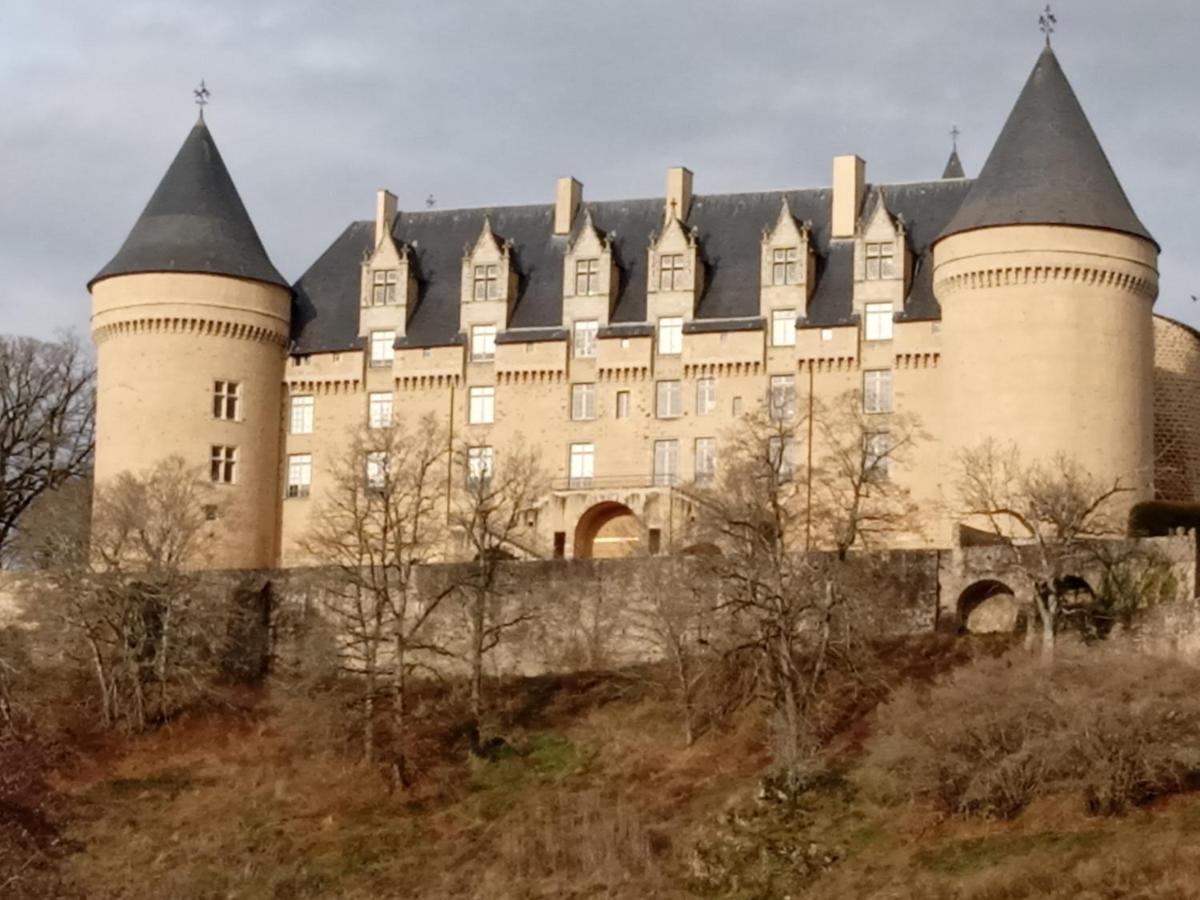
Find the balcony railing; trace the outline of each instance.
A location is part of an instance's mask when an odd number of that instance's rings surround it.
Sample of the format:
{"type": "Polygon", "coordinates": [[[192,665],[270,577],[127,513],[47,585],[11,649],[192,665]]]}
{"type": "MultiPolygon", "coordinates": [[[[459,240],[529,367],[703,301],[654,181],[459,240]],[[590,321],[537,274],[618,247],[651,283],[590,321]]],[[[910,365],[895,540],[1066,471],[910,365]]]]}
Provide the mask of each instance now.
{"type": "Polygon", "coordinates": [[[681,477],[676,473],[659,473],[655,474],[588,476],[578,476],[554,480],[551,485],[553,490],[559,491],[603,489],[641,489],[659,487],[672,487],[682,483],[681,477]]]}

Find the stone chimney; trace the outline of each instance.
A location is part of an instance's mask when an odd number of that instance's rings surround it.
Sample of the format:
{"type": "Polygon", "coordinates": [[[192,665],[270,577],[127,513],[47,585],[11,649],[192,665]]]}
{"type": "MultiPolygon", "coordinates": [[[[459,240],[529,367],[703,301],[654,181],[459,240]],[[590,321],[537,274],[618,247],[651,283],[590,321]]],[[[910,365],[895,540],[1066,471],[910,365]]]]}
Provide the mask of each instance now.
{"type": "Polygon", "coordinates": [[[572,177],[562,177],[557,180],[556,187],[554,222],[554,236],[564,236],[570,233],[573,221],[582,199],[582,183],[572,177]]]}
{"type": "Polygon", "coordinates": [[[671,167],[667,173],[666,198],[666,213],[670,214],[673,205],[675,213],[681,220],[686,221],[688,215],[692,198],[693,173],[687,167],[671,167]]]}
{"type": "Polygon", "coordinates": [[[380,189],[377,193],[377,198],[374,235],[374,243],[377,248],[385,236],[389,236],[397,214],[397,197],[387,190],[380,189]]]}
{"type": "Polygon", "coordinates": [[[839,155],[833,159],[833,175],[831,225],[831,237],[835,239],[845,239],[854,237],[859,212],[865,189],[865,161],[855,155],[839,155]]]}

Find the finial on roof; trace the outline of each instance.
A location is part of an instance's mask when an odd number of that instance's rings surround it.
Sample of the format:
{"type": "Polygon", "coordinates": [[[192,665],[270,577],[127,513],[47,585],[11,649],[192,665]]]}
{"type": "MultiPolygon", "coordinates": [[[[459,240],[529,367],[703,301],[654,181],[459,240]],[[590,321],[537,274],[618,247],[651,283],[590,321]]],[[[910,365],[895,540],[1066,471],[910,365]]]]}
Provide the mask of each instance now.
{"type": "Polygon", "coordinates": [[[1039,18],[1039,27],[1045,37],[1047,47],[1051,46],[1051,36],[1055,30],[1057,19],[1048,3],[1039,18]]]}
{"type": "Polygon", "coordinates": [[[965,178],[965,172],[962,166],[957,150],[957,139],[961,133],[955,124],[949,133],[952,139],[952,151],[944,169],[942,179],[965,178]]]}
{"type": "Polygon", "coordinates": [[[430,193],[427,197],[425,201],[425,205],[426,209],[432,209],[436,204],[436,199],[434,194],[430,193]]]}
{"type": "Polygon", "coordinates": [[[207,88],[204,79],[202,79],[198,88],[193,90],[196,105],[199,107],[199,117],[200,121],[204,121],[204,107],[208,104],[211,93],[207,88]]]}
{"type": "Polygon", "coordinates": [[[956,152],[957,150],[957,139],[961,132],[960,131],[955,123],[950,132],[950,136],[952,137],[952,150],[956,152]]]}

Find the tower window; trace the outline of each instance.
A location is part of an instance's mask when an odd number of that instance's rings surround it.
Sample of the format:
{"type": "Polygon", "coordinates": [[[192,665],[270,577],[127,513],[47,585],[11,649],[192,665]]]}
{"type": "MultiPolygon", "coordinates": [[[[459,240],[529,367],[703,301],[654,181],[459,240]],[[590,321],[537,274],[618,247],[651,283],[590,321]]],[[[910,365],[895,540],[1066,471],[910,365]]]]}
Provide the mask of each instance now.
{"type": "Polygon", "coordinates": [[[796,396],[795,375],[778,375],[771,377],[769,395],[769,412],[772,419],[779,420],[791,419],[795,414],[796,408],[796,396]]]}
{"type": "Polygon", "coordinates": [[[574,333],[573,348],[574,356],[578,358],[591,358],[596,356],[597,350],[598,322],[593,320],[574,322],[574,333]]]}
{"type": "Polygon", "coordinates": [[[381,367],[392,364],[394,356],[395,332],[390,330],[372,332],[370,336],[370,365],[374,367],[381,367]]]}
{"type": "Polygon", "coordinates": [[[213,414],[215,418],[230,421],[238,421],[240,411],[240,382],[222,381],[214,381],[213,400],[213,414]]]}
{"type": "Polygon", "coordinates": [[[599,267],[599,259],[580,259],[576,261],[576,272],[575,295],[592,295],[597,293],[599,289],[598,279],[599,267]]]}
{"type": "Polygon", "coordinates": [[[772,346],[794,346],[796,342],[796,309],[785,309],[783,310],[773,310],[772,315],[772,346]]]}
{"type": "Polygon", "coordinates": [[[313,432],[314,414],[314,397],[310,395],[295,395],[290,398],[290,434],[309,434],[313,432]]]}
{"type": "Polygon", "coordinates": [[[476,362],[493,360],[495,356],[497,328],[493,325],[481,325],[472,327],[471,334],[471,360],[476,362]]]}
{"type": "Polygon", "coordinates": [[[499,266],[492,264],[486,265],[475,265],[473,271],[473,300],[480,301],[494,299],[498,299],[500,295],[499,289],[498,272],[499,266]]]}
{"type": "Polygon", "coordinates": [[[659,258],[659,290],[664,291],[681,290],[685,288],[684,277],[684,258],[682,254],[662,254],[659,258]]]}
{"type": "Polygon", "coordinates": [[[893,405],[893,374],[891,370],[869,370],[864,372],[863,393],[863,409],[865,413],[888,413],[892,411],[893,405]]]}
{"type": "Polygon", "coordinates": [[[467,469],[466,478],[468,487],[477,487],[487,482],[491,477],[494,470],[494,448],[490,446],[473,446],[468,448],[467,455],[467,469]]]}
{"type": "Polygon", "coordinates": [[[715,409],[717,401],[716,394],[716,379],[712,377],[703,377],[697,380],[696,403],[696,414],[700,416],[707,416],[715,409]]]}
{"type": "Polygon", "coordinates": [[[891,303],[867,303],[865,309],[865,339],[869,341],[878,340],[891,340],[893,336],[893,308],[891,303]]]}
{"type": "Polygon", "coordinates": [[[572,386],[572,393],[571,416],[573,420],[590,420],[596,418],[596,384],[576,384],[572,386]]]}
{"type": "Polygon", "coordinates": [[[711,483],[715,475],[716,459],[716,439],[712,437],[703,437],[695,439],[694,450],[695,454],[694,461],[694,473],[695,481],[699,484],[711,483]]]}
{"type": "Polygon", "coordinates": [[[630,391],[618,391],[616,395],[616,418],[621,419],[628,418],[630,413],[630,391]]]}
{"type": "Polygon", "coordinates": [[[653,481],[656,486],[667,486],[674,485],[678,480],[678,440],[661,440],[654,443],[654,460],[653,481]]]}
{"type": "Polygon", "coordinates": [[[893,450],[889,433],[885,431],[877,431],[864,434],[864,469],[863,474],[866,480],[871,481],[887,480],[889,476],[889,467],[890,455],[893,450]]]}
{"type": "Polygon", "coordinates": [[[877,280],[895,277],[895,243],[890,242],[866,242],[865,247],[866,255],[865,278],[869,280],[877,280]]]}
{"type": "Polygon", "coordinates": [[[371,392],[368,397],[368,410],[369,428],[376,429],[389,427],[392,423],[393,413],[393,396],[391,392],[371,392]]]}
{"type": "Polygon", "coordinates": [[[594,474],[595,448],[593,443],[572,443],[570,447],[569,470],[569,488],[586,488],[591,487],[594,474]]]}
{"type": "Polygon", "coordinates": [[[677,380],[661,381],[657,383],[656,414],[658,418],[672,418],[682,416],[681,391],[681,383],[677,380]]]}
{"type": "Polygon", "coordinates": [[[374,272],[373,281],[372,304],[377,306],[394,304],[396,300],[396,293],[398,281],[398,272],[394,270],[380,270],[374,272]]]}
{"type": "Polygon", "coordinates": [[[288,456],[287,498],[304,498],[309,496],[311,487],[312,473],[312,454],[295,454],[288,456]]]}
{"type": "Polygon", "coordinates": [[[678,355],[682,353],[683,338],[682,333],[683,321],[680,317],[659,318],[658,325],[658,354],[663,355],[678,355]]]}
{"type": "Polygon", "coordinates": [[[468,418],[469,424],[490,424],[494,422],[495,402],[495,387],[490,386],[470,387],[468,394],[469,403],[468,418]]]}
{"type": "Polygon", "coordinates": [[[377,492],[385,488],[387,480],[387,453],[383,451],[369,451],[366,457],[366,483],[369,490],[377,492]]]}
{"type": "Polygon", "coordinates": [[[210,453],[210,470],[211,480],[216,483],[232,484],[236,481],[237,448],[232,446],[222,445],[212,445],[210,453]]]}
{"type": "Polygon", "coordinates": [[[772,285],[778,285],[799,284],[798,248],[777,248],[772,250],[772,285]]]}

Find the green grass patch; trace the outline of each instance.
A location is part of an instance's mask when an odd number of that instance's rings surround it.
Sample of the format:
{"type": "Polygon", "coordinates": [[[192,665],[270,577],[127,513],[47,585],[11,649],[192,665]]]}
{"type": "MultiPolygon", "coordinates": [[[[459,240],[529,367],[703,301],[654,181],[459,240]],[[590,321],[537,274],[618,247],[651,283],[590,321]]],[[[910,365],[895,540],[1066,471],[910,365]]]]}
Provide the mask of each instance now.
{"type": "Polygon", "coordinates": [[[1078,832],[1046,832],[1024,835],[1000,835],[951,842],[940,847],[918,853],[914,859],[922,868],[945,875],[959,876],[988,869],[1012,859],[1036,853],[1051,852],[1060,857],[1068,853],[1092,850],[1109,838],[1106,832],[1100,831],[1078,832]]]}

